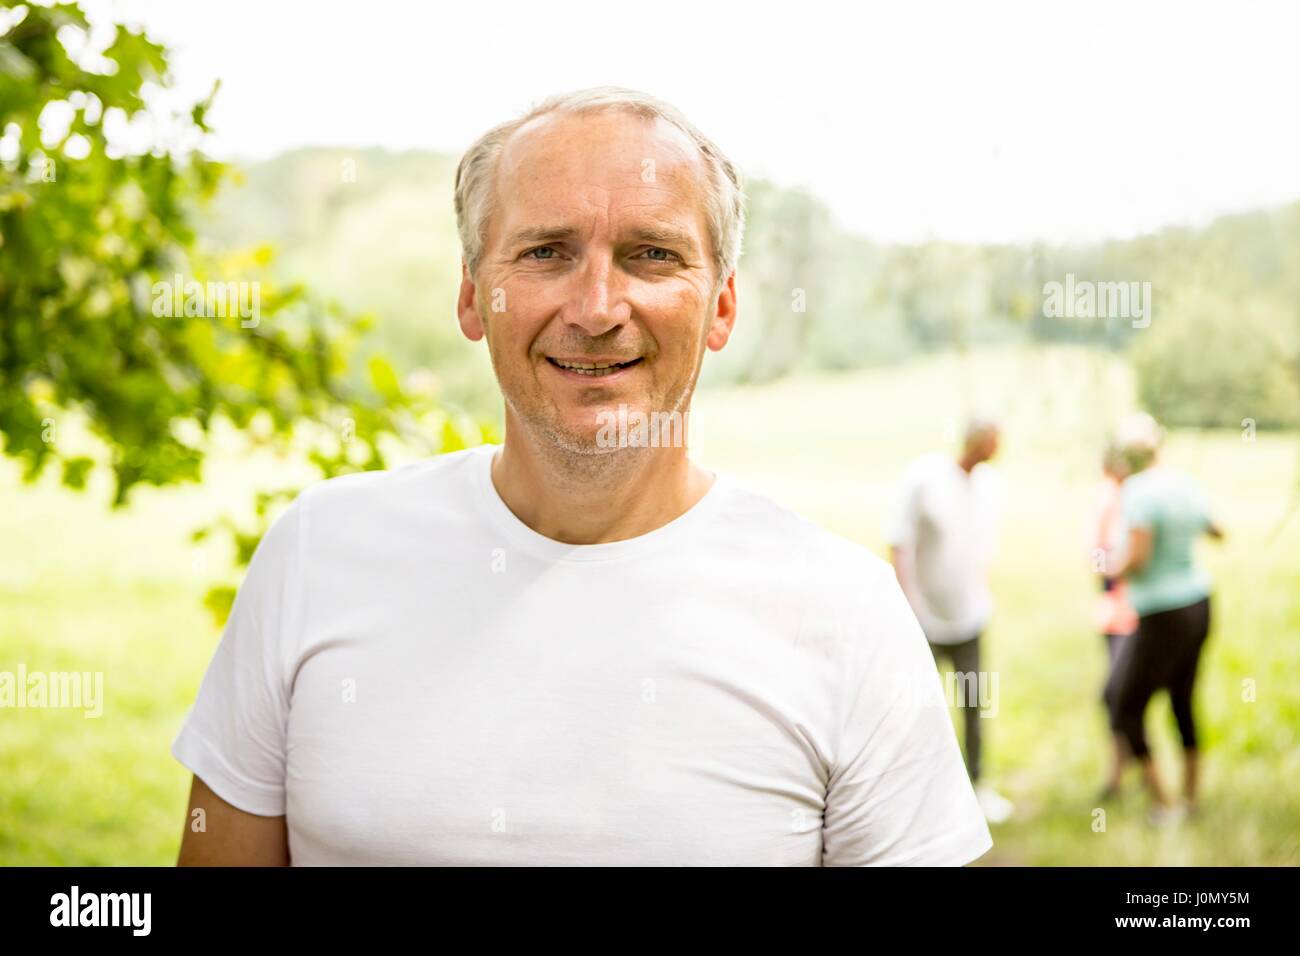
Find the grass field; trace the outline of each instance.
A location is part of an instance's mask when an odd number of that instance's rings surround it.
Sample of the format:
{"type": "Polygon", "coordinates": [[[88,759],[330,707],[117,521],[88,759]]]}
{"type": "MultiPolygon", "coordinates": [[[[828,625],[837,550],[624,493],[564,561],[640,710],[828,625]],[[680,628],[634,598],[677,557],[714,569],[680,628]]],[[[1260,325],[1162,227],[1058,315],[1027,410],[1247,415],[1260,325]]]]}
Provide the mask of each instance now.
{"type": "MultiPolygon", "coordinates": [[[[1008,490],[1008,508],[993,583],[998,609],[987,635],[986,667],[999,672],[999,713],[985,725],[988,774],[1018,806],[1012,822],[994,828],[995,847],[982,864],[1298,864],[1300,856],[1300,513],[1283,524],[1298,479],[1300,435],[1175,432],[1167,458],[1197,475],[1215,504],[1229,540],[1204,554],[1216,580],[1215,621],[1197,694],[1205,747],[1202,815],[1175,828],[1154,830],[1145,823],[1146,802],[1130,777],[1127,797],[1108,806],[1104,833],[1093,829],[1107,742],[1097,695],[1104,667],[1104,646],[1089,624],[1093,588],[1082,540],[1102,432],[1130,404],[1131,388],[1124,365],[1085,350],[1062,349],[941,356],[874,372],[789,380],[761,388],[701,390],[690,419],[694,455],[883,555],[881,530],[899,473],[914,455],[952,445],[965,409],[998,411],[1006,423],[1001,467],[1008,490]],[[1254,682],[1254,701],[1242,699],[1245,681],[1254,682]]],[[[170,865],[179,845],[189,778],[167,751],[220,634],[201,602],[206,587],[227,575],[223,554],[191,545],[187,532],[223,509],[240,507],[254,488],[278,483],[301,464],[225,454],[211,463],[202,486],[139,493],[129,509],[109,514],[102,481],[78,496],[47,482],[24,487],[12,462],[0,462],[0,669],[103,671],[105,704],[98,720],[65,710],[0,710],[0,864],[170,865]]],[[[1161,698],[1148,717],[1154,748],[1172,781],[1177,744],[1168,707],[1161,698]]]]}

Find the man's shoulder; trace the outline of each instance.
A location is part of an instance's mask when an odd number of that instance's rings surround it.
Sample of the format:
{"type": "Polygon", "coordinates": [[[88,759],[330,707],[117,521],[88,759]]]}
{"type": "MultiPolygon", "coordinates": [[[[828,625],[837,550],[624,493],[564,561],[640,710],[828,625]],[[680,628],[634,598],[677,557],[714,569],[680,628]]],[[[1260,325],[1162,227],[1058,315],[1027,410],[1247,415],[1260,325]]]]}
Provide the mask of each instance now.
{"type": "Polygon", "coordinates": [[[892,566],[865,545],[826,528],[763,492],[733,482],[721,532],[727,534],[744,529],[742,538],[761,543],[761,551],[776,554],[832,587],[846,585],[861,589],[877,576],[893,577],[892,566]]]}
{"type": "Polygon", "coordinates": [[[767,570],[779,576],[784,597],[802,606],[799,643],[810,647],[835,648],[844,669],[843,680],[854,686],[885,687],[888,681],[915,671],[918,663],[930,660],[920,627],[904,596],[892,565],[864,544],[826,528],[761,493],[748,490],[733,497],[747,518],[745,539],[759,543],[744,550],[746,560],[761,561],[767,570]]]}
{"type": "Polygon", "coordinates": [[[972,478],[980,488],[991,494],[1000,494],[1004,487],[1004,480],[1002,472],[997,466],[986,461],[976,464],[972,470],[972,478]]]}
{"type": "Polygon", "coordinates": [[[902,481],[904,485],[916,487],[939,481],[951,480],[956,462],[944,452],[934,451],[922,455],[912,460],[902,473],[902,481]]]}
{"type": "Polygon", "coordinates": [[[916,457],[907,467],[904,473],[908,475],[925,475],[937,472],[950,470],[950,458],[942,452],[936,451],[931,451],[916,457]]]}
{"type": "Polygon", "coordinates": [[[342,517],[352,524],[375,512],[410,511],[460,493],[471,487],[472,476],[468,470],[473,468],[484,448],[475,447],[422,459],[390,469],[369,471],[337,476],[316,483],[303,490],[295,503],[310,512],[312,523],[342,517]]]}

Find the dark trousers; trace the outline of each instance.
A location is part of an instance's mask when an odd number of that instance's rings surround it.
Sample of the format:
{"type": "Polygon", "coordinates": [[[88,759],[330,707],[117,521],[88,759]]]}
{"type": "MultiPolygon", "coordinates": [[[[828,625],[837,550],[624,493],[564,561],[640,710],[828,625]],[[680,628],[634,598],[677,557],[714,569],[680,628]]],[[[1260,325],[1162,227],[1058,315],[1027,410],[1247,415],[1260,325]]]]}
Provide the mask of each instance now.
{"type": "Polygon", "coordinates": [[[937,665],[942,666],[941,657],[951,659],[956,685],[962,697],[958,702],[963,712],[964,722],[964,752],[968,773],[973,783],[978,781],[981,767],[981,739],[978,692],[980,667],[980,635],[978,632],[973,638],[959,643],[947,644],[928,642],[937,665]]]}
{"type": "Polygon", "coordinates": [[[1105,694],[1113,731],[1125,738],[1133,756],[1142,757],[1149,753],[1144,727],[1144,715],[1150,700],[1161,688],[1168,691],[1173,712],[1184,748],[1196,749],[1197,739],[1192,705],[1195,680],[1202,649],[1208,635],[1210,622],[1210,602],[1208,597],[1193,604],[1140,617],[1138,630],[1122,642],[1105,694]]]}
{"type": "Polygon", "coordinates": [[[1109,680],[1109,672],[1114,669],[1120,649],[1125,639],[1129,635],[1110,632],[1103,634],[1106,640],[1108,665],[1107,680],[1109,680]]]}
{"type": "Polygon", "coordinates": [[[1113,677],[1125,642],[1134,635],[1130,634],[1120,634],[1112,632],[1108,632],[1104,634],[1107,652],[1107,669],[1101,692],[1101,700],[1108,716],[1112,715],[1113,709],[1111,699],[1113,677]]]}

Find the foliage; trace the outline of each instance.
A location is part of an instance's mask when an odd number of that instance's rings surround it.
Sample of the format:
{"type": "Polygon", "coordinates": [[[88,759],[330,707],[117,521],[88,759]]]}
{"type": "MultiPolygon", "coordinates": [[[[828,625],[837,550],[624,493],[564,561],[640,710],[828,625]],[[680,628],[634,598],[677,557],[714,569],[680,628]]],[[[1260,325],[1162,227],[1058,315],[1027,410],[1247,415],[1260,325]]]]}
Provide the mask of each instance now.
{"type": "MultiPolygon", "coordinates": [[[[407,391],[383,355],[369,355],[367,388],[348,369],[368,322],[311,293],[299,283],[281,284],[270,277],[270,248],[231,249],[209,256],[198,249],[194,224],[200,205],[213,195],[226,169],[201,153],[211,96],[184,111],[164,114],[157,105],[170,83],[166,49],[135,30],[116,24],[91,24],[76,4],[0,8],[0,385],[0,429],[6,454],[22,461],[29,482],[55,464],[69,487],[81,487],[96,458],[60,444],[60,423],[75,410],[102,441],[115,481],[114,504],[121,506],[138,484],[164,485],[199,480],[214,423],[225,420],[266,446],[305,448],[322,477],[386,466],[392,443],[434,454],[483,439],[478,427],[461,428],[424,393],[407,391]],[[238,291],[223,301],[212,289],[238,291]]],[[[234,536],[240,559],[247,559],[278,502],[297,492],[284,487],[259,500],[257,527],[220,526],[234,536]]]]}

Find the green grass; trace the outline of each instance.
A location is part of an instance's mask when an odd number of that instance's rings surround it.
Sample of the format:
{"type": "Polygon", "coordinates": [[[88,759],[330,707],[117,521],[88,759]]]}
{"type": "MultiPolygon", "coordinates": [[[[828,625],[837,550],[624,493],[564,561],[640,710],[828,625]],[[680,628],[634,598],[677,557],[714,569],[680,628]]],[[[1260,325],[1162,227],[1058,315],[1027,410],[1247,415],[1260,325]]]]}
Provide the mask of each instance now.
{"type": "MultiPolygon", "coordinates": [[[[1197,703],[1205,744],[1202,816],[1174,830],[1153,830],[1144,822],[1147,804],[1130,776],[1127,797],[1107,806],[1106,830],[1092,828],[1108,740],[1097,696],[1104,668],[1104,645],[1088,624],[1094,591],[1082,540],[1103,428],[1130,404],[1131,386],[1124,366],[1093,353],[1069,349],[940,357],[874,372],[791,380],[760,388],[708,390],[697,396],[691,422],[694,455],[883,555],[881,529],[898,475],[912,456],[951,444],[965,408],[989,407],[1002,413],[1008,510],[993,582],[999,609],[986,637],[987,667],[999,672],[999,714],[985,722],[988,774],[1018,804],[1014,821],[996,828],[987,864],[1295,864],[1300,861],[1300,688],[1300,513],[1278,530],[1297,480],[1300,436],[1178,432],[1171,436],[1168,458],[1197,475],[1218,507],[1229,541],[1204,553],[1216,579],[1214,628],[1202,667],[1197,703]],[[1246,679],[1255,681],[1255,702],[1242,700],[1246,679]]],[[[201,603],[204,590],[222,575],[224,554],[192,547],[186,532],[220,510],[244,505],[252,488],[274,484],[301,465],[227,454],[215,459],[202,486],[144,493],[125,511],[109,514],[102,481],[80,496],[50,485],[22,486],[12,463],[1,463],[0,669],[104,671],[106,710],[98,720],[59,710],[0,710],[0,864],[171,864],[179,844],[189,777],[167,752],[215,646],[218,631],[201,603]]],[[[1148,717],[1153,747],[1170,781],[1177,780],[1177,742],[1167,705],[1160,698],[1148,717]]]]}

